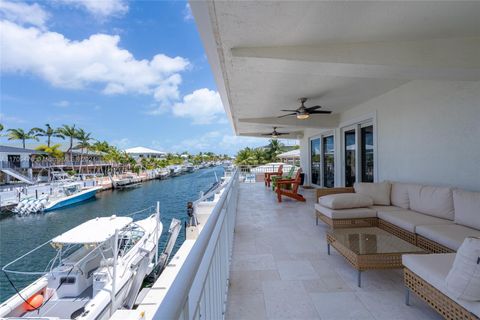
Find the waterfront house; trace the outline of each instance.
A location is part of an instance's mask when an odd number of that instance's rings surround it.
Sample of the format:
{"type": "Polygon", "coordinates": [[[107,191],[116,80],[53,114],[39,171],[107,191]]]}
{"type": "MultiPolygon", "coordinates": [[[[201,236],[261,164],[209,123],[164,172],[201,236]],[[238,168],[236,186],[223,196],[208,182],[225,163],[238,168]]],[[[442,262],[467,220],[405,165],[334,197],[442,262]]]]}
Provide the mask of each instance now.
{"type": "Polygon", "coordinates": [[[43,152],[31,149],[21,148],[1,145],[0,148],[0,167],[1,173],[0,182],[9,183],[11,178],[24,182],[31,183],[32,173],[32,163],[38,158],[42,158],[47,154],[43,152]]]}
{"type": "MultiPolygon", "coordinates": [[[[204,0],[189,2],[228,118],[235,134],[257,136],[278,126],[284,132],[295,132],[293,139],[300,139],[300,163],[305,176],[305,182],[318,190],[298,189],[308,201],[302,202],[286,199],[279,204],[274,193],[262,183],[232,184],[214,209],[195,242],[187,240],[174,257],[171,264],[136,311],[149,319],[439,319],[479,319],[480,302],[454,300],[441,291],[455,255],[455,245],[422,247],[425,252],[451,252],[447,253],[419,255],[419,259],[428,260],[427,264],[407,262],[409,266],[422,266],[426,278],[412,277],[409,285],[421,287],[406,306],[404,276],[401,269],[365,271],[360,282],[361,271],[354,272],[355,258],[330,249],[332,229],[324,223],[315,224],[317,195],[337,187],[350,187],[356,182],[406,182],[420,188],[445,192],[445,196],[428,202],[428,206],[444,200],[453,207],[452,193],[470,189],[473,199],[479,199],[480,184],[480,2],[406,1],[274,1],[268,2],[204,0]],[[304,108],[319,106],[331,114],[315,114],[304,108]]],[[[386,235],[376,229],[369,234],[346,234],[345,247],[358,247],[353,250],[376,253],[389,243],[379,240],[386,235]]],[[[459,224],[451,218],[446,225],[478,234],[478,211],[471,211],[476,226],[459,224]]],[[[392,227],[398,239],[413,235],[407,247],[423,238],[415,233],[418,224],[414,224],[411,232],[392,227]]],[[[430,221],[437,218],[409,210],[398,218],[404,222],[411,216],[430,221]]],[[[380,223],[375,210],[367,208],[373,216],[357,223],[380,223]]],[[[437,241],[455,238],[456,245],[463,234],[453,233],[437,237],[437,241]]],[[[358,220],[344,218],[352,225],[358,220]]],[[[117,320],[127,316],[119,312],[117,320]]],[[[393,239],[389,232],[385,239],[393,239]]]]}
{"type": "Polygon", "coordinates": [[[144,158],[149,158],[162,159],[166,158],[167,153],[149,148],[138,146],[140,147],[136,147],[130,148],[125,150],[125,152],[137,160],[144,158]]]}

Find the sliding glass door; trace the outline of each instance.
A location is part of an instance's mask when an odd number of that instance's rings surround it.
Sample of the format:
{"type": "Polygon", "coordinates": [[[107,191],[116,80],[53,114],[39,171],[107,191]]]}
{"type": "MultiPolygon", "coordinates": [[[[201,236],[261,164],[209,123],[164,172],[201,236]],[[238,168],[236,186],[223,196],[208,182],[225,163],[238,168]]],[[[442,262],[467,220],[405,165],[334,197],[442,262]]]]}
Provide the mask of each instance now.
{"type": "Polygon", "coordinates": [[[334,179],[335,175],[334,166],[334,135],[323,137],[322,142],[323,146],[322,150],[323,172],[323,186],[329,188],[334,187],[335,180],[334,179]]]}
{"type": "Polygon", "coordinates": [[[343,173],[345,186],[350,187],[356,182],[375,182],[375,160],[374,127],[371,121],[354,125],[343,129],[344,162],[343,173]]]}
{"type": "Polygon", "coordinates": [[[374,154],[373,131],[373,125],[361,126],[361,182],[374,182],[374,154]]]}
{"type": "Polygon", "coordinates": [[[352,187],[356,180],[356,152],[357,148],[356,137],[356,129],[352,129],[344,132],[345,160],[345,168],[344,166],[345,174],[345,187],[352,187]]]}
{"type": "Polygon", "coordinates": [[[320,139],[318,138],[316,139],[312,139],[311,142],[311,175],[311,183],[315,185],[321,185],[321,167],[320,156],[321,158],[320,149],[320,139]]]}

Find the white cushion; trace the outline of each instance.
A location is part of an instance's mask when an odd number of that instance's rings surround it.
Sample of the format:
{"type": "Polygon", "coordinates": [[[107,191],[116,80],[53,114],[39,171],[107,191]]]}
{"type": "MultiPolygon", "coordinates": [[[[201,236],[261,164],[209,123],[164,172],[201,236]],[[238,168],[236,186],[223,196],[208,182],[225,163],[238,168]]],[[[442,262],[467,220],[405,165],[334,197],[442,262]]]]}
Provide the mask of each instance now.
{"type": "Polygon", "coordinates": [[[480,302],[474,302],[452,297],[450,291],[447,289],[445,280],[449,272],[453,265],[456,253],[449,253],[447,254],[407,254],[402,256],[402,261],[403,265],[430,284],[438,290],[478,317],[480,317],[480,302]]]}
{"type": "Polygon", "coordinates": [[[415,230],[417,234],[438,243],[451,249],[457,251],[463,242],[467,237],[472,236],[480,237],[480,231],[475,229],[460,225],[456,224],[440,224],[435,225],[427,225],[417,226],[415,230]]]}
{"type": "Polygon", "coordinates": [[[319,202],[322,206],[327,207],[333,209],[339,209],[358,208],[367,207],[373,205],[373,201],[371,197],[365,195],[353,193],[344,193],[340,194],[335,194],[323,196],[319,198],[319,202]]]}
{"type": "Polygon", "coordinates": [[[427,186],[413,185],[408,187],[408,192],[410,204],[410,209],[422,213],[445,219],[454,220],[453,194],[450,188],[427,186]]]}
{"type": "Polygon", "coordinates": [[[456,255],[452,268],[446,278],[446,285],[452,296],[458,299],[462,299],[472,301],[480,301],[480,238],[467,238],[460,247],[456,255]]]}
{"type": "Polygon", "coordinates": [[[319,204],[315,204],[315,209],[331,219],[348,219],[363,218],[367,218],[376,217],[376,211],[368,208],[363,208],[343,209],[337,210],[328,208],[323,206],[319,204]]]}
{"type": "Polygon", "coordinates": [[[392,183],[391,192],[391,204],[398,207],[405,209],[410,209],[408,193],[408,188],[409,186],[413,186],[413,184],[400,183],[398,182],[394,182],[392,183]]]}
{"type": "Polygon", "coordinates": [[[378,205],[384,205],[388,206],[391,204],[390,200],[391,184],[388,182],[384,182],[380,183],[355,183],[354,185],[355,193],[366,195],[373,199],[373,204],[378,205]]]}
{"type": "Polygon", "coordinates": [[[381,219],[391,223],[405,230],[415,233],[416,226],[423,225],[446,224],[452,224],[452,222],[448,220],[438,218],[423,214],[408,210],[401,210],[397,211],[384,212],[382,211],[377,212],[377,216],[381,219]]]}
{"type": "Polygon", "coordinates": [[[473,192],[462,190],[457,189],[453,191],[453,196],[455,212],[455,222],[469,227],[475,228],[480,230],[480,192],[473,192]]]}
{"type": "Polygon", "coordinates": [[[374,206],[370,206],[369,208],[378,212],[380,211],[389,212],[402,210],[404,209],[394,206],[390,206],[376,205],[372,205],[374,206]]]}

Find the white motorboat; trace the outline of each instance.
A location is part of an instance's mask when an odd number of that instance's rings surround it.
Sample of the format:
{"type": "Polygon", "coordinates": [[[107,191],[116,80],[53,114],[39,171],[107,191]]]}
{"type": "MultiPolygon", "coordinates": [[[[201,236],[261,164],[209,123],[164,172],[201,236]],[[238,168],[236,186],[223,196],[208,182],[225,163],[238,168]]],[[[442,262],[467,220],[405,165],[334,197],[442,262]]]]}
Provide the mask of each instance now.
{"type": "Polygon", "coordinates": [[[83,319],[108,319],[118,308],[132,308],[145,276],[151,273],[158,261],[158,240],[162,232],[162,226],[158,212],[145,219],[134,222],[131,217],[103,217],[90,220],[54,238],[21,257],[13,261],[2,268],[6,275],[13,274],[41,275],[41,277],[0,305],[0,318],[83,319]],[[56,254],[47,267],[48,272],[27,272],[8,269],[22,259],[49,245],[56,249],[56,254]]]}
{"type": "Polygon", "coordinates": [[[41,196],[37,198],[33,197],[27,198],[19,202],[16,207],[11,210],[18,214],[23,215],[38,212],[45,212],[58,209],[70,205],[87,200],[95,196],[98,190],[103,189],[100,186],[84,187],[80,181],[76,183],[70,183],[64,184],[55,189],[55,191],[51,194],[41,196]]]}

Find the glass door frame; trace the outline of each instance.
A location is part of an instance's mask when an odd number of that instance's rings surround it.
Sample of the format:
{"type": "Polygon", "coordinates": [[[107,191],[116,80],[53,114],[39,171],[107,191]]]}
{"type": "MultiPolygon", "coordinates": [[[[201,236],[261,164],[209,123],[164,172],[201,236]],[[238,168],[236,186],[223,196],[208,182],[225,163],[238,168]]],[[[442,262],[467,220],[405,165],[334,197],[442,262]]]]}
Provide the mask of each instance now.
{"type": "Polygon", "coordinates": [[[345,162],[346,158],[345,149],[345,132],[355,129],[355,182],[361,182],[362,176],[361,171],[362,169],[361,164],[361,128],[368,126],[373,126],[373,136],[374,168],[374,182],[378,182],[378,168],[377,161],[378,157],[377,146],[377,133],[376,116],[371,116],[356,122],[351,123],[341,126],[340,131],[341,140],[340,143],[340,158],[341,162],[339,167],[341,171],[340,173],[341,185],[344,186],[346,185],[345,180],[345,162]]]}
{"type": "Polygon", "coordinates": [[[324,188],[324,179],[323,173],[324,175],[323,160],[323,138],[326,137],[333,136],[334,142],[334,160],[335,166],[334,173],[335,171],[334,178],[334,186],[337,186],[337,153],[338,155],[337,146],[337,136],[335,130],[329,130],[314,136],[309,137],[308,148],[308,157],[310,172],[309,180],[311,185],[318,188],[324,188]],[[312,149],[311,151],[312,140],[315,140],[319,138],[320,144],[320,184],[314,184],[311,180],[312,171],[311,173],[312,164],[312,149]]]}

